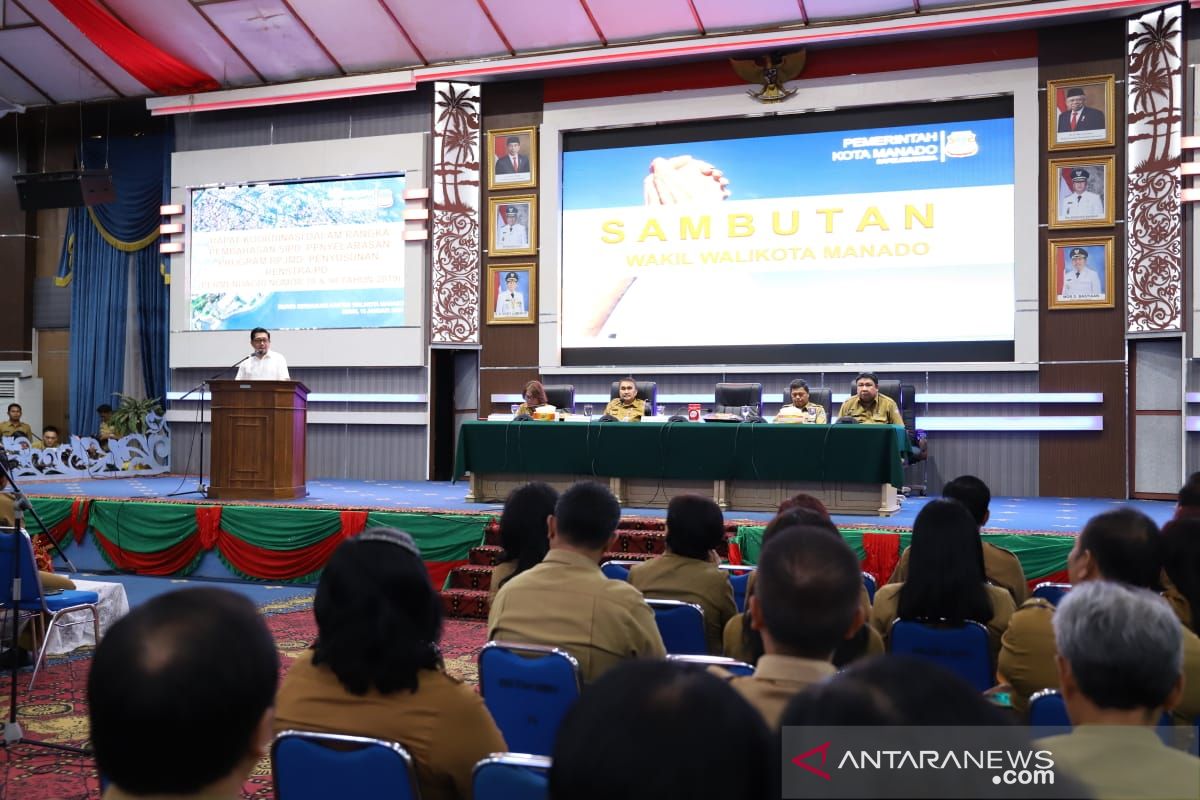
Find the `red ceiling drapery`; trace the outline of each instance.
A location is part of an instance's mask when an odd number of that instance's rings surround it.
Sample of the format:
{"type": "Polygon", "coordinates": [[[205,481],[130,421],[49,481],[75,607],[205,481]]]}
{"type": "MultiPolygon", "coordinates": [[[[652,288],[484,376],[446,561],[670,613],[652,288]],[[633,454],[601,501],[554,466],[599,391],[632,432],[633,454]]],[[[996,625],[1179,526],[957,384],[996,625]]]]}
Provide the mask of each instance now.
{"type": "Polygon", "coordinates": [[[212,77],[191,67],[162,50],[125,25],[92,0],[50,0],[60,13],[129,74],[155,93],[162,95],[172,95],[214,90],[221,87],[212,77]]]}

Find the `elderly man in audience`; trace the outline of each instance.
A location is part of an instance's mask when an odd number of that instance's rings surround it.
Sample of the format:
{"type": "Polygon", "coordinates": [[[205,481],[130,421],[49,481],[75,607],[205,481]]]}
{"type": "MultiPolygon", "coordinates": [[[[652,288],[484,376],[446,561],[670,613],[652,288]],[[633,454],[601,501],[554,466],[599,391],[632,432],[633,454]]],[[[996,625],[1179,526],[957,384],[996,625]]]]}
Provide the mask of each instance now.
{"type": "Polygon", "coordinates": [[[149,600],[115,623],[98,645],[87,681],[91,738],[99,770],[111,783],[104,796],[108,800],[141,797],[241,799],[243,782],[270,744],[279,663],[275,643],[253,604],[242,596],[211,587],[176,591],[149,600]]]}
{"type": "Polygon", "coordinates": [[[722,652],[722,635],[726,623],[738,613],[729,578],[718,568],[719,558],[715,550],[724,540],[724,520],[721,510],[713,500],[695,495],[679,495],[670,500],[666,521],[666,551],[655,559],[631,567],[628,581],[647,597],[699,604],[703,612],[709,653],[719,656],[722,652]]]}
{"type": "MultiPolygon", "coordinates": [[[[1119,582],[1135,588],[1157,589],[1162,566],[1160,534],[1154,521],[1133,509],[1118,509],[1092,517],[1076,539],[1066,563],[1070,582],[1075,585],[1098,579],[1119,582]]],[[[1059,676],[1055,664],[1056,648],[1053,629],[1054,606],[1041,598],[1030,598],[1014,614],[1004,635],[998,665],[998,679],[1011,685],[1014,707],[1023,712],[1027,708],[1029,696],[1044,688],[1059,688],[1059,676]]],[[[1183,696],[1178,707],[1179,714],[1192,717],[1200,713],[1200,638],[1185,629],[1183,636],[1185,682],[1183,696]]]]}
{"type": "Polygon", "coordinates": [[[1042,739],[1039,744],[1052,752],[1056,768],[1065,770],[1090,788],[1096,798],[1200,798],[1200,759],[1164,745],[1153,730],[1163,712],[1177,706],[1183,693],[1183,628],[1166,603],[1148,590],[1097,579],[1075,588],[1063,599],[1052,621],[1058,654],[1055,658],[1062,695],[1073,727],[1072,733],[1042,739]]]}
{"type": "MultiPolygon", "coordinates": [[[[989,582],[1007,589],[1015,602],[1019,606],[1028,596],[1028,587],[1020,561],[1012,552],[981,540],[985,573],[989,582]]],[[[954,479],[945,485],[942,493],[945,498],[956,500],[963,504],[971,514],[977,524],[976,536],[989,519],[990,489],[982,480],[972,475],[965,475],[954,479]]],[[[901,555],[900,560],[887,583],[903,583],[907,578],[911,548],[906,548],[901,555]]]]}
{"type": "Polygon", "coordinates": [[[598,564],[614,533],[622,512],[616,499],[606,487],[593,482],[580,482],[567,489],[560,497],[548,525],[549,550],[542,562],[508,581],[497,593],[489,613],[488,638],[518,643],[535,643],[562,647],[578,660],[584,682],[591,682],[625,658],[664,658],[665,648],[653,615],[640,592],[627,582],[607,579],[598,564]]]}
{"type": "Polygon", "coordinates": [[[777,728],[784,708],[795,693],[837,672],[830,660],[838,646],[855,636],[867,619],[859,598],[863,587],[858,560],[841,536],[817,526],[794,526],[778,532],[762,549],[755,594],[748,599],[752,627],[761,634],[765,654],[759,658],[754,675],[732,678],[731,683],[762,715],[769,725],[777,728]]]}
{"type": "Polygon", "coordinates": [[[375,737],[400,742],[412,756],[422,799],[432,800],[470,797],[473,766],[490,753],[505,749],[505,742],[478,693],[443,672],[437,644],[441,633],[442,613],[441,598],[431,585],[419,551],[407,532],[376,526],[339,545],[323,571],[314,601],[318,637],[313,647],[295,659],[279,690],[275,727],[278,732],[289,728],[375,737]]]}

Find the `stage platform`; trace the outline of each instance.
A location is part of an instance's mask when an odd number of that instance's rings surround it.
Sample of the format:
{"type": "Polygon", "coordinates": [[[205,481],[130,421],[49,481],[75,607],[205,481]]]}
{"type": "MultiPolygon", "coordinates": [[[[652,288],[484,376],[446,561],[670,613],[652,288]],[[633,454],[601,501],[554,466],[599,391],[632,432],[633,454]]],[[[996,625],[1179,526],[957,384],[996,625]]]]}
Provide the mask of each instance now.
{"type": "MultiPolygon", "coordinates": [[[[492,566],[499,554],[494,523],[502,507],[496,503],[466,503],[466,482],[311,480],[307,499],[282,501],[211,501],[198,494],[171,497],[172,493],[196,488],[196,478],[152,477],[23,481],[21,486],[80,571],[98,574],[114,571],[147,575],[246,579],[296,585],[312,584],[337,544],[369,526],[384,525],[407,529],[418,543],[434,583],[460,594],[450,611],[459,611],[458,600],[465,600],[470,615],[480,616],[492,566]]],[[[1125,505],[1140,509],[1161,524],[1170,518],[1174,505],[1166,502],[1083,499],[994,497],[985,538],[1018,554],[1030,581],[1061,580],[1073,538],[1092,515],[1125,505]]],[[[869,571],[885,580],[900,551],[908,544],[912,522],[926,498],[911,498],[891,517],[835,515],[834,520],[869,571]]],[[[662,550],[664,509],[627,507],[614,553],[623,557],[646,558],[662,550]]],[[[755,563],[768,512],[729,512],[725,515],[731,539],[726,557],[734,563],[755,563]]],[[[36,523],[27,519],[26,528],[36,531],[36,523]]]]}

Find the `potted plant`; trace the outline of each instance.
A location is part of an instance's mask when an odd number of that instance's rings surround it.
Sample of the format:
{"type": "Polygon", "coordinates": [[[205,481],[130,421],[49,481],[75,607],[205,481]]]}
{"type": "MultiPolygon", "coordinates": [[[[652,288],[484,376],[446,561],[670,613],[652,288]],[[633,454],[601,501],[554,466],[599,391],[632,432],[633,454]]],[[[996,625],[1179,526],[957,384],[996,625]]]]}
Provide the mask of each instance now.
{"type": "Polygon", "coordinates": [[[163,410],[159,404],[159,398],[143,399],[116,393],[119,403],[110,416],[109,423],[118,437],[123,437],[134,433],[143,434],[148,433],[147,416],[152,413],[161,414],[163,410]]]}

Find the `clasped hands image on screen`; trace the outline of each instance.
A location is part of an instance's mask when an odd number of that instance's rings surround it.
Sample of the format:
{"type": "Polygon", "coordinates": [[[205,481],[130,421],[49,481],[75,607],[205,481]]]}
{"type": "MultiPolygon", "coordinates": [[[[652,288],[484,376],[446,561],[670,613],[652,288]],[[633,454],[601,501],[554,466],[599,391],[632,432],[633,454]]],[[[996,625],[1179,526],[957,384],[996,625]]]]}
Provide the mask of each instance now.
{"type": "Polygon", "coordinates": [[[1014,153],[1011,97],[979,100],[565,133],[562,169],[562,343],[564,364],[612,363],[613,349],[654,350],[654,363],[691,363],[706,348],[735,349],[741,362],[827,360],[831,354],[878,359],[878,344],[907,346],[915,356],[931,349],[966,360],[1012,359],[1014,332],[1014,153]],[[904,325],[856,325],[865,313],[874,319],[893,311],[903,315],[904,325]],[[914,297],[934,313],[909,313],[914,297]]]}

